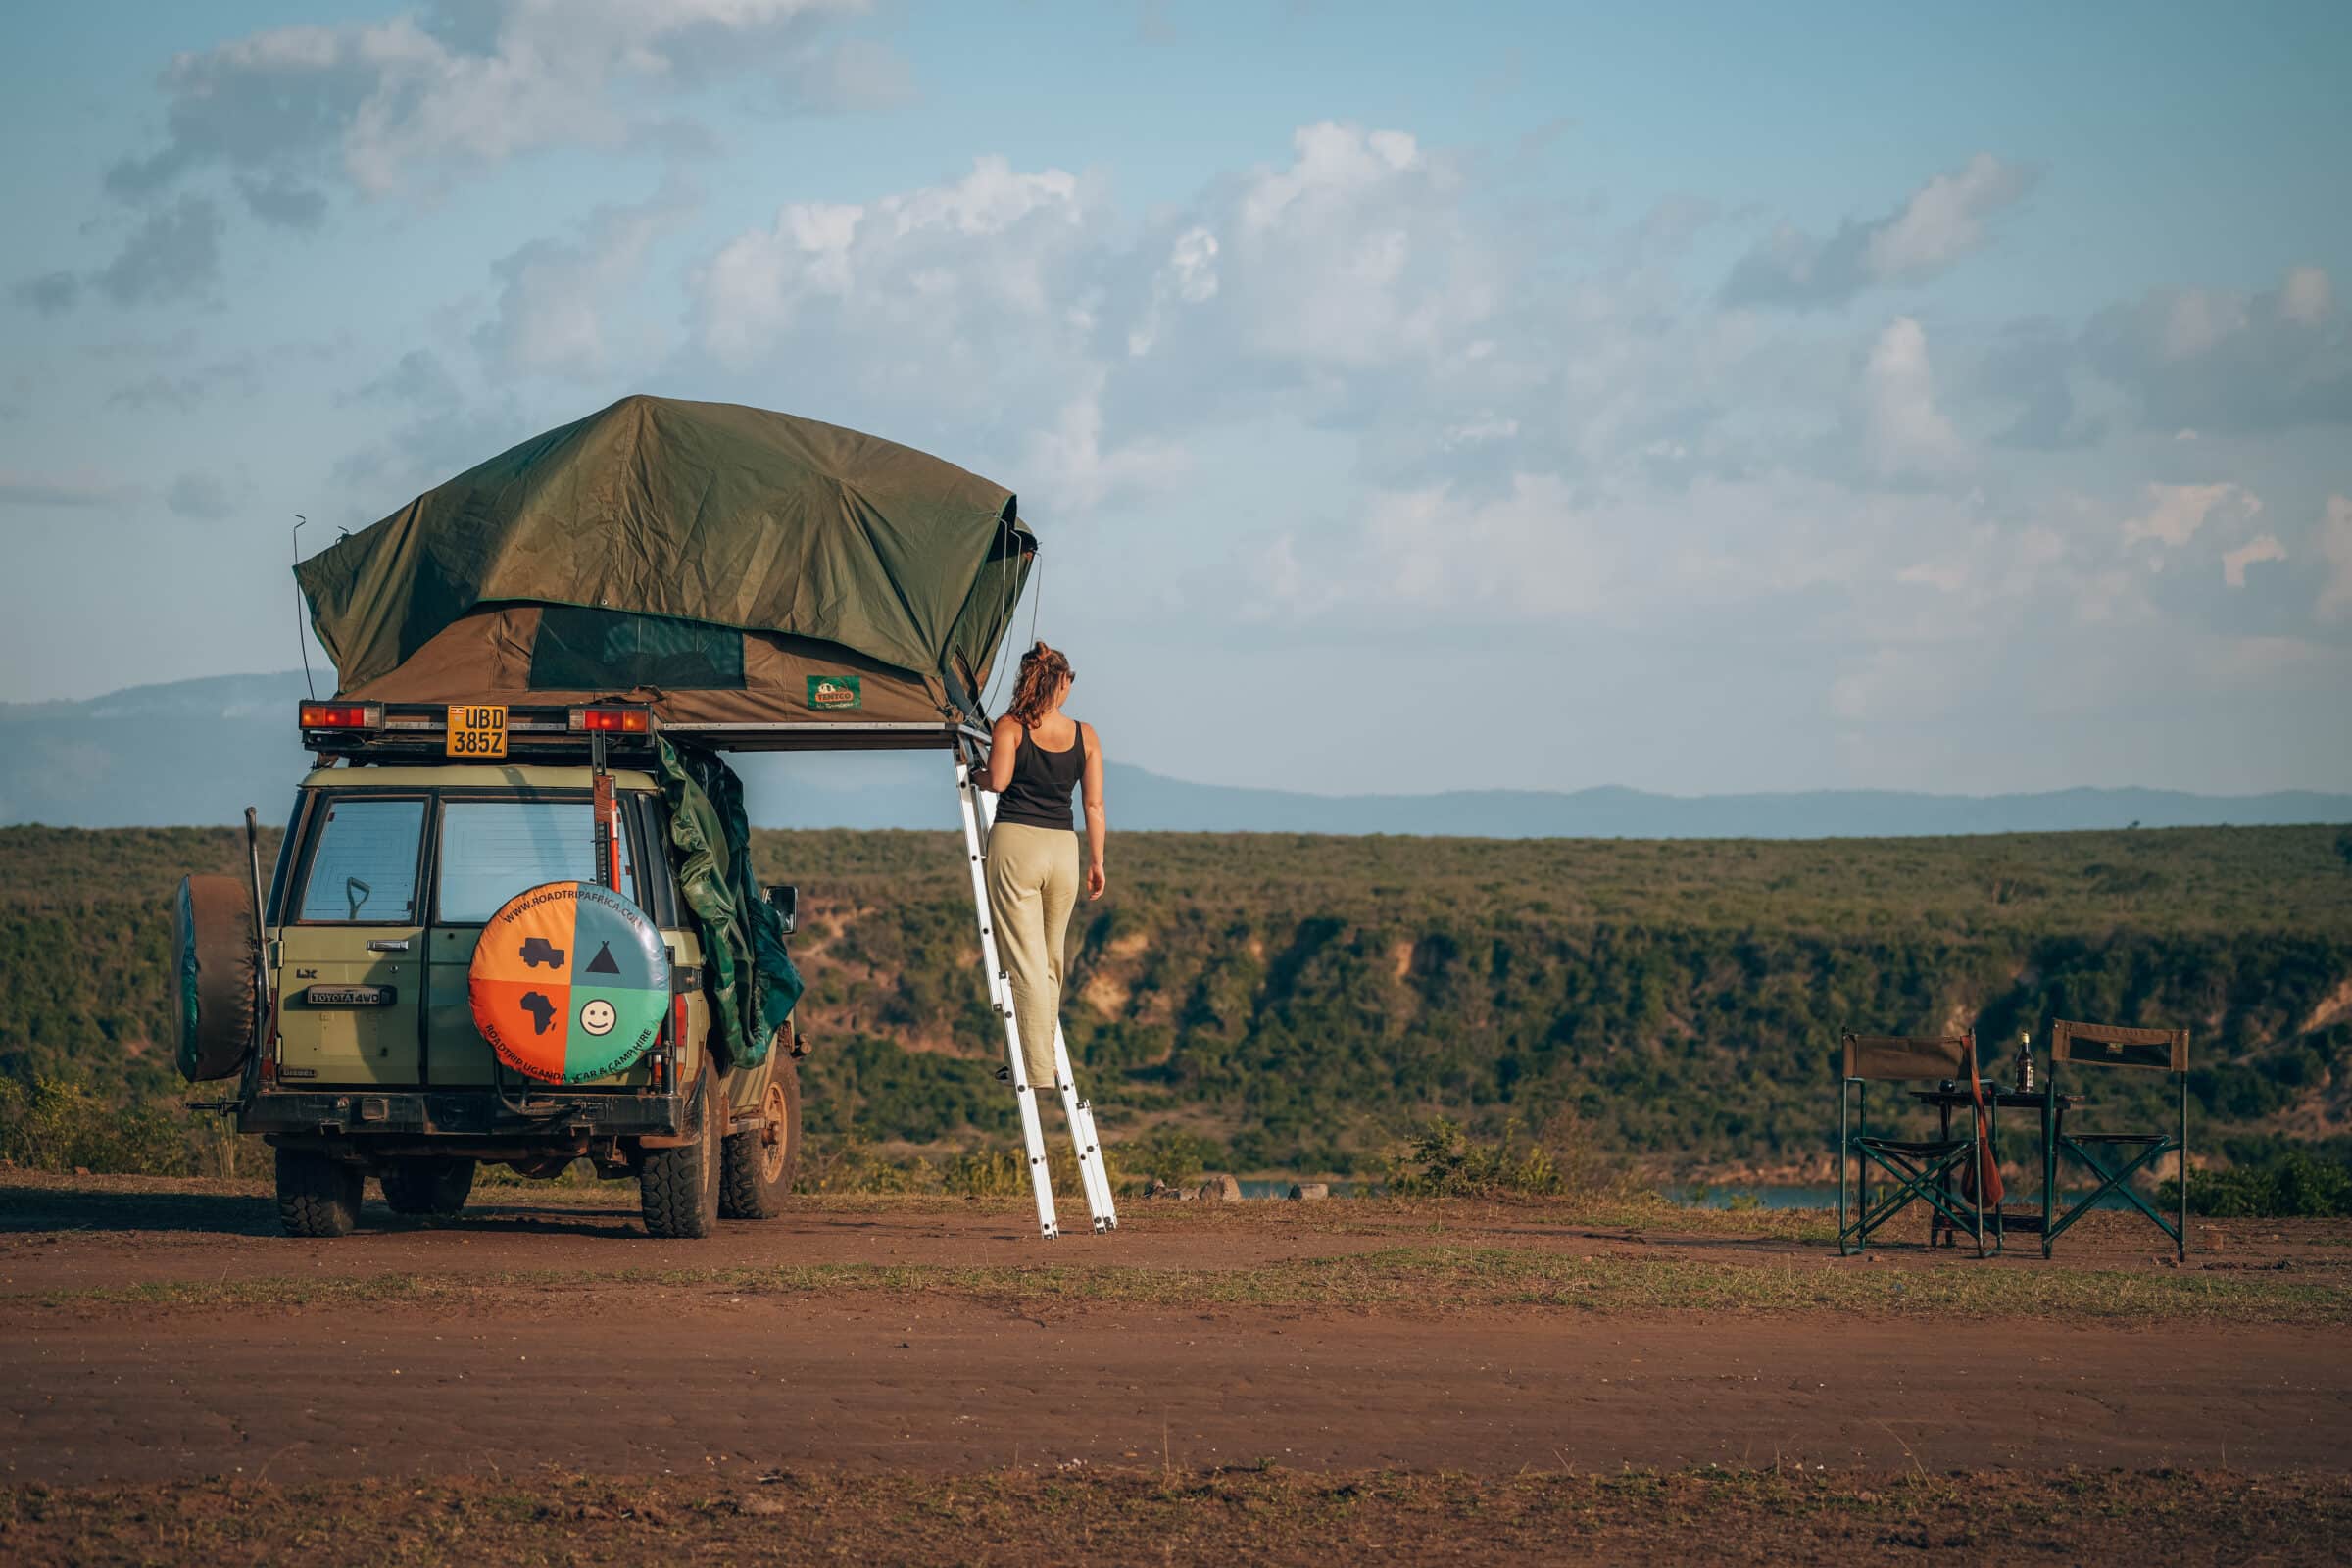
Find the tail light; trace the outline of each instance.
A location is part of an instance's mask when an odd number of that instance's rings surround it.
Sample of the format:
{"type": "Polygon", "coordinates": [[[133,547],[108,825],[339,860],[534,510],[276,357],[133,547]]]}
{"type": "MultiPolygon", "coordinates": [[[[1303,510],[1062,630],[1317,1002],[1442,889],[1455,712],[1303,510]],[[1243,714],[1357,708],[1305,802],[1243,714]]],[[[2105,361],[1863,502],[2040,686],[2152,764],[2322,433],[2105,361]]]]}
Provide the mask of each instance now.
{"type": "Polygon", "coordinates": [[[618,706],[597,706],[570,710],[568,726],[573,732],[632,735],[646,735],[652,732],[652,716],[650,710],[642,708],[618,706]]]}
{"type": "Polygon", "coordinates": [[[307,730],[325,729],[357,730],[381,728],[382,724],[382,706],[374,704],[303,702],[300,706],[300,727],[307,730]]]}

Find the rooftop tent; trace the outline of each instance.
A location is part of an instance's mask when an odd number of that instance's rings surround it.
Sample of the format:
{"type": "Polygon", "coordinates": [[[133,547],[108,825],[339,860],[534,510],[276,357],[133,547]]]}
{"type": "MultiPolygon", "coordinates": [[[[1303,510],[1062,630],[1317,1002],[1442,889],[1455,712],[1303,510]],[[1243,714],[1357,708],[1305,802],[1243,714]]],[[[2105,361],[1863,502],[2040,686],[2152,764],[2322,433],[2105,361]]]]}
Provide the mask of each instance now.
{"type": "Polygon", "coordinates": [[[670,725],[987,720],[981,698],[1036,547],[1009,491],[932,456],[838,426],[741,406],[633,396],[495,456],[295,567],[319,639],[338,668],[340,697],[388,702],[562,704],[623,697],[648,703],[670,725]]]}

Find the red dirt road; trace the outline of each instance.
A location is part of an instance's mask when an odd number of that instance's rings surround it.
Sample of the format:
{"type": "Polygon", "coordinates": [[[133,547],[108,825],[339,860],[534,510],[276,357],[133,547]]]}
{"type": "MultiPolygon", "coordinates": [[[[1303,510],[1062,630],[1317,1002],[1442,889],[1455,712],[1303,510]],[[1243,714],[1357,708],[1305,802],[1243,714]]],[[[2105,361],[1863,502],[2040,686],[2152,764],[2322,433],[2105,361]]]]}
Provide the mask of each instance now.
{"type": "MultiPolygon", "coordinates": [[[[2339,1327],[2072,1327],[2035,1320],[1871,1320],[1826,1314],[1618,1314],[1537,1308],[1418,1315],[1332,1310],[994,1305],[922,1292],[730,1296],[723,1286],[648,1285],[612,1277],[620,1270],[756,1261],[1017,1262],[1038,1252],[1008,1209],[816,1209],[697,1249],[628,1239],[626,1214],[490,1194],[491,1212],[445,1230],[376,1230],[336,1244],[298,1244],[259,1234],[268,1209],[245,1190],[116,1186],[111,1192],[0,1188],[0,1480],[64,1482],[510,1473],[551,1463],[591,1472],[753,1475],[781,1466],[948,1472],[1013,1464],[1383,1467],[1479,1472],[1788,1462],[1860,1469],[2180,1465],[2254,1470],[2352,1468],[2352,1367],[2339,1327]],[[217,1309],[81,1301],[49,1294],[150,1281],[582,1270],[562,1282],[497,1288],[463,1305],[376,1302],[217,1309]]],[[[1428,1216],[1338,1203],[1245,1218],[1144,1210],[1117,1238],[1065,1240],[1054,1258],[1200,1270],[1426,1240],[1428,1216]]],[[[1447,1241],[1567,1250],[1625,1245],[1625,1235],[1495,1210],[1447,1223],[1447,1241]]],[[[1821,1247],[1696,1237],[1658,1242],[1661,1252],[1825,1264],[1821,1247]]],[[[2135,1237],[2099,1266],[2153,1266],[2135,1237]]],[[[1889,1250],[1885,1266],[1954,1266],[1958,1260],[1889,1250]]],[[[2281,1232],[2272,1250],[2301,1251],[2300,1237],[2281,1232]]]]}
{"type": "Polygon", "coordinates": [[[1480,1473],[1787,1461],[1848,1469],[2199,1465],[2257,1469],[2352,1467],[2352,1379],[2337,1331],[2266,1329],[2227,1347],[2174,1332],[2116,1335],[2018,1324],[1836,1326],[1800,1318],[1397,1320],[1089,1309],[1041,1322],[969,1304],[911,1298],[861,1307],[753,1298],[733,1306],[662,1298],[582,1318],[505,1323],[407,1306],[36,1324],[3,1319],[12,1373],[0,1397],[0,1476],[21,1481],[161,1480],[229,1472],[272,1478],[511,1472],[548,1463],[593,1472],[755,1472],[779,1466],[949,1471],[1026,1463],[1217,1465],[1270,1458],[1290,1467],[1396,1467],[1480,1473]]]}

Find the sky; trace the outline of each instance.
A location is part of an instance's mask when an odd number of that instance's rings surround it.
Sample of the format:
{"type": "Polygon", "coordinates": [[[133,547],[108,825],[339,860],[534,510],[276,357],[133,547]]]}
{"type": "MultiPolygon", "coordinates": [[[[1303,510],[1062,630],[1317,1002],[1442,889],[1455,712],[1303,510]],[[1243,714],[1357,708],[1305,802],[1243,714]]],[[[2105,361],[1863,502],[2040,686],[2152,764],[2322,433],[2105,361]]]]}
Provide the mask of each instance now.
{"type": "Polygon", "coordinates": [[[2352,788],[2352,17],[2340,5],[1985,7],[928,3],[911,0],[556,0],[20,8],[0,52],[0,703],[86,697],[137,683],[295,666],[301,616],[287,565],[513,443],[635,392],[743,402],[848,424],[932,451],[1014,489],[1043,548],[1021,626],[1067,650],[1081,675],[1071,703],[1116,759],[1188,779],[1344,793],[1622,784],[1680,794],[1864,786],[1976,793],[2126,783],[2215,792],[2352,788]]]}

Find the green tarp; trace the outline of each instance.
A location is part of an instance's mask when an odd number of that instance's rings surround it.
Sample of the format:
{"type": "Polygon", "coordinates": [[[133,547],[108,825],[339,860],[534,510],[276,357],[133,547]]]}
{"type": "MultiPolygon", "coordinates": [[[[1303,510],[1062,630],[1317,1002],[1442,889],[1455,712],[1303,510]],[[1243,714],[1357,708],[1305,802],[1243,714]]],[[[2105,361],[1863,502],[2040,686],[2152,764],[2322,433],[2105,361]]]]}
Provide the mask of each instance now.
{"type": "Polygon", "coordinates": [[[659,741],[662,788],[669,805],[669,833],[678,855],[677,879],[700,929],[719,1045],[733,1066],[757,1066],[766,1058],[775,1032],[791,1014],[805,984],[786,952],[781,917],[766,901],[753,871],[748,821],[737,777],[721,759],[708,751],[659,741]]]}
{"type": "MultiPolygon", "coordinates": [[[[936,457],[838,426],[747,407],[635,396],[517,446],[461,474],[294,568],[346,694],[383,678],[459,621],[499,606],[559,606],[817,640],[935,682],[967,716],[983,719],[977,687],[1006,627],[1035,547],[1010,492],[936,457]]],[[[626,637],[629,668],[579,670],[581,687],[650,684],[639,667],[701,653],[671,628],[657,648],[626,637]]],[[[564,633],[571,643],[593,631],[597,650],[614,644],[602,624],[564,633]]]]}

